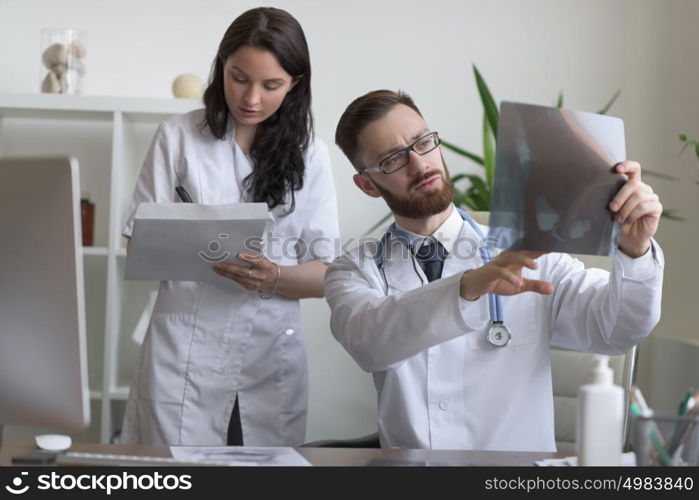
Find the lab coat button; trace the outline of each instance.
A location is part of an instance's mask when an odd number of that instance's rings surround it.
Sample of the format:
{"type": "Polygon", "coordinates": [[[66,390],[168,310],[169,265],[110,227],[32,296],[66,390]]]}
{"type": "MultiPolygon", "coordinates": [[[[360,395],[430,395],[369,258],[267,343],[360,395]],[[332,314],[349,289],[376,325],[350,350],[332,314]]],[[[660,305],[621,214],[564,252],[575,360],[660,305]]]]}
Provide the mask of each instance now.
{"type": "Polygon", "coordinates": [[[448,402],[446,401],[441,401],[439,404],[439,408],[442,410],[447,410],[448,406],[448,402]]]}
{"type": "Polygon", "coordinates": [[[292,329],[286,329],[284,333],[288,336],[290,336],[294,334],[294,330],[292,329]]]}

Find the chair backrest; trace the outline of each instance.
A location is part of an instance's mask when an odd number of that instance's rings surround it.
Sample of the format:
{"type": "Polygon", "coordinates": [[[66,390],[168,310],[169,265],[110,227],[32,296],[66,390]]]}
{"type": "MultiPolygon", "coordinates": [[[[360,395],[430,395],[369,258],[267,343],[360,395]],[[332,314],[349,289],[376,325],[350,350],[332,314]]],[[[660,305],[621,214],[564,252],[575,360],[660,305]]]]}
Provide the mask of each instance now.
{"type": "MultiPolygon", "coordinates": [[[[554,401],[555,436],[558,452],[575,454],[576,426],[576,418],[578,406],[578,393],[579,387],[587,382],[593,354],[551,348],[551,357],[554,401]]],[[[635,371],[638,347],[634,347],[624,355],[610,357],[610,365],[614,371],[614,383],[624,388],[624,406],[628,408],[629,389],[635,380],[635,371]]],[[[627,450],[629,430],[628,411],[624,417],[623,448],[627,450]]]]}

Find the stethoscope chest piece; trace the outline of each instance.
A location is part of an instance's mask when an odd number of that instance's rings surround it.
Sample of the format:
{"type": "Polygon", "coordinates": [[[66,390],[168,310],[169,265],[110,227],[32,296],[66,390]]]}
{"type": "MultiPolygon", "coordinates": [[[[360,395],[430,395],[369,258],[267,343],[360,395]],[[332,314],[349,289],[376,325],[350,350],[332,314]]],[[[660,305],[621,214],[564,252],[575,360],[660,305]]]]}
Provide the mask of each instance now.
{"type": "Polygon", "coordinates": [[[509,342],[511,338],[511,333],[508,327],[501,322],[495,321],[491,325],[488,331],[487,336],[488,342],[494,346],[498,347],[502,347],[506,346],[509,342]]]}

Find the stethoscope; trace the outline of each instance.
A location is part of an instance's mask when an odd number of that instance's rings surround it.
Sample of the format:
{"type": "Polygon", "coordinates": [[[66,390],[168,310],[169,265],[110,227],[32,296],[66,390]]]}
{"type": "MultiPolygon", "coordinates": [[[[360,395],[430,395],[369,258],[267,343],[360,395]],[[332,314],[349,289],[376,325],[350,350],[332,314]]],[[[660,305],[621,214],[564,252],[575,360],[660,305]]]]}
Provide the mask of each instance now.
{"type": "MultiPolygon", "coordinates": [[[[497,347],[503,347],[508,344],[512,336],[508,327],[504,324],[501,298],[498,294],[488,293],[490,317],[490,325],[487,335],[488,342],[497,347]]],[[[410,236],[405,232],[398,228],[394,222],[380,240],[374,258],[376,265],[382,276],[385,287],[385,295],[388,295],[389,287],[384,267],[384,250],[390,239],[395,238],[401,241],[407,248],[412,250],[412,244],[410,236]]],[[[464,221],[468,222],[478,235],[482,242],[486,240],[477,223],[464,211],[457,207],[458,212],[464,221]]],[[[486,245],[482,245],[479,249],[482,260],[485,265],[493,259],[486,245]]],[[[417,268],[416,260],[411,250],[411,256],[414,270],[421,281],[421,285],[425,284],[422,275],[417,268]]]]}

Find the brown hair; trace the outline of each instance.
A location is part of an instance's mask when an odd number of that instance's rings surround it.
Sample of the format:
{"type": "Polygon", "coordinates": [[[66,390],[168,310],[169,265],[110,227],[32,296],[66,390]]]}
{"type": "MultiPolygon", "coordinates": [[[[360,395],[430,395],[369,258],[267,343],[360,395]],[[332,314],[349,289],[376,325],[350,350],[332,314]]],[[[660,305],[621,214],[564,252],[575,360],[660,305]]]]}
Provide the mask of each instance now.
{"type": "Polygon", "coordinates": [[[313,133],[313,122],[310,109],[311,101],[311,67],[307,43],[302,28],[295,18],[285,11],[274,8],[257,8],[246,11],[234,20],[223,36],[213,63],[208,87],[203,95],[206,112],[205,122],[215,137],[223,139],[226,133],[229,111],[225,100],[223,67],[229,56],[245,45],[270,51],[278,60],[283,69],[297,81],[294,87],[289,91],[277,112],[258,125],[250,152],[253,162],[253,171],[244,181],[245,188],[254,202],[266,202],[270,209],[288,202],[287,214],[293,212],[295,205],[294,191],[300,190],[303,186],[305,167],[303,153],[309,146],[313,133]]]}
{"type": "Polygon", "coordinates": [[[342,115],[336,128],[335,141],[357,171],[364,168],[359,159],[359,150],[358,139],[359,135],[368,124],[381,118],[393,109],[396,105],[401,104],[408,106],[422,116],[418,108],[409,95],[401,91],[396,92],[389,90],[377,90],[368,93],[354,100],[346,109],[342,115]]]}

